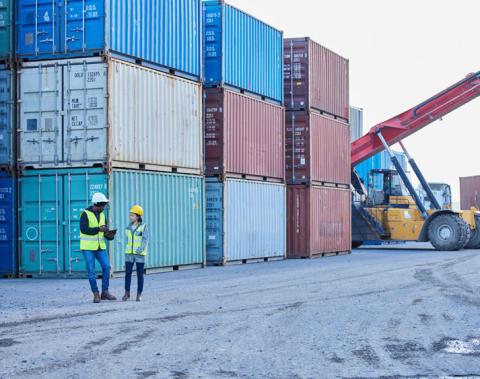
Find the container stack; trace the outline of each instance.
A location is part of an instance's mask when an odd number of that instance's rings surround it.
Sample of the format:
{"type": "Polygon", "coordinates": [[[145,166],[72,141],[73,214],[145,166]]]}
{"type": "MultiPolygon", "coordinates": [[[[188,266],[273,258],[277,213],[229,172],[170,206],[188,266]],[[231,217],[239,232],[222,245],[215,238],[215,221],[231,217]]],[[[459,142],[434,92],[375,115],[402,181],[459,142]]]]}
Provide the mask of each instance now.
{"type": "Polygon", "coordinates": [[[349,77],[348,60],[307,38],[284,40],[284,91],[286,111],[286,180],[288,185],[287,194],[287,257],[292,258],[310,258],[323,255],[347,252],[351,250],[350,136],[349,119],[349,77]]]}
{"type": "Polygon", "coordinates": [[[286,212],[285,205],[286,193],[284,167],[284,120],[282,66],[282,32],[219,0],[203,1],[204,65],[205,162],[206,176],[207,264],[244,263],[254,261],[265,261],[284,258],[286,250],[285,226],[286,212]]]}
{"type": "Polygon", "coordinates": [[[16,229],[17,206],[16,201],[16,188],[17,184],[15,166],[15,123],[16,111],[15,82],[16,72],[14,56],[14,2],[10,0],[0,0],[0,278],[10,278],[16,276],[17,265],[16,242],[17,238],[16,229]]]}
{"type": "Polygon", "coordinates": [[[204,200],[201,63],[201,0],[155,0],[147,7],[132,5],[110,7],[106,0],[83,2],[66,2],[53,0],[42,5],[26,0],[19,0],[17,57],[19,62],[18,83],[19,104],[18,153],[20,208],[20,273],[24,276],[67,276],[85,273],[85,267],[79,245],[79,220],[82,209],[89,206],[93,193],[102,192],[111,200],[107,217],[110,228],[119,230],[116,240],[108,245],[114,272],[124,271],[124,230],[128,223],[129,208],[138,203],[145,209],[144,221],[151,229],[150,247],[146,265],[147,270],[160,270],[202,265],[204,261],[204,200]]]}
{"type": "Polygon", "coordinates": [[[350,143],[358,139],[363,136],[363,109],[352,106],[350,106],[349,111],[350,134],[350,143]]]}

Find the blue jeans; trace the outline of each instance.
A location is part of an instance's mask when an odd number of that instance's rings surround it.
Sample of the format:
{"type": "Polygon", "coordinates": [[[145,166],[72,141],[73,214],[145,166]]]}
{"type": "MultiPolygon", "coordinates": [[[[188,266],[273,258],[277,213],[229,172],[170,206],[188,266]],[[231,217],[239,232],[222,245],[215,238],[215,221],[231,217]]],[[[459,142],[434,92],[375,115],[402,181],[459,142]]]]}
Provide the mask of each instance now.
{"type": "MultiPolygon", "coordinates": [[[[142,263],[136,262],[137,282],[137,293],[141,293],[143,292],[144,280],[144,271],[145,263],[142,263]]],[[[134,263],[132,262],[127,262],[125,263],[126,267],[125,284],[125,290],[129,292],[130,292],[131,281],[133,270],[134,263]]]]}
{"type": "Polygon", "coordinates": [[[102,270],[102,292],[106,292],[109,288],[110,264],[108,255],[105,250],[100,250],[96,251],[82,251],[86,264],[88,278],[92,292],[99,292],[98,289],[95,271],[95,259],[97,259],[101,266],[102,270]]]}

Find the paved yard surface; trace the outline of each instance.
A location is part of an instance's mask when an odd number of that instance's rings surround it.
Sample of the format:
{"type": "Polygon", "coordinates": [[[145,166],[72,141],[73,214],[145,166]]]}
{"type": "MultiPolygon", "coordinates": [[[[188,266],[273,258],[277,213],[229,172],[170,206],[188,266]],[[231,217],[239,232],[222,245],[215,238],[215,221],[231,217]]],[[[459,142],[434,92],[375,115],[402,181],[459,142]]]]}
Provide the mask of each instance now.
{"type": "MultiPolygon", "coordinates": [[[[437,252],[415,246],[416,250],[400,248],[383,248],[359,249],[349,256],[325,258],[311,261],[302,260],[188,271],[147,276],[143,301],[92,303],[87,280],[36,280],[0,281],[0,378],[266,378],[437,377],[480,375],[480,251],[437,252]]],[[[123,279],[114,279],[111,292],[121,297],[123,279]]]]}

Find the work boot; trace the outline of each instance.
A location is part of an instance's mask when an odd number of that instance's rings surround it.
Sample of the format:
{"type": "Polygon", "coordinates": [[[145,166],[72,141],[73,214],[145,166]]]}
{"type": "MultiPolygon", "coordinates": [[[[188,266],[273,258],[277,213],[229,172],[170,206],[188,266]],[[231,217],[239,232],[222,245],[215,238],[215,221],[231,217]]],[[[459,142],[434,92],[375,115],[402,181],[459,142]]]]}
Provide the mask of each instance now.
{"type": "Polygon", "coordinates": [[[123,301],[125,301],[129,300],[130,296],[130,291],[125,291],[125,293],[123,297],[122,298],[123,301]]]}
{"type": "Polygon", "coordinates": [[[108,289],[107,291],[102,292],[101,295],[101,299],[104,300],[116,300],[116,297],[109,293],[108,289]]]}
{"type": "Polygon", "coordinates": [[[99,292],[94,292],[94,297],[93,302],[95,303],[99,303],[101,302],[101,298],[99,292]]]}
{"type": "Polygon", "coordinates": [[[141,301],[141,293],[137,293],[136,301],[139,302],[141,301]]]}

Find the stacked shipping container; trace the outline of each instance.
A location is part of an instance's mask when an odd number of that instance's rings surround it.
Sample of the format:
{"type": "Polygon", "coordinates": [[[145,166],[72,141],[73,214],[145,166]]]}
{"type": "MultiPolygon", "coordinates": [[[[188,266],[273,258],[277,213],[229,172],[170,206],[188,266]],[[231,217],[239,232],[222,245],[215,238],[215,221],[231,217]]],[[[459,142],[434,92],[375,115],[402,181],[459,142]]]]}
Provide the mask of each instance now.
{"type": "Polygon", "coordinates": [[[348,60],[307,38],[284,40],[284,96],[286,108],[286,180],[288,185],[287,196],[287,254],[289,258],[309,258],[329,253],[350,252],[351,241],[350,150],[348,60]]]}
{"type": "Polygon", "coordinates": [[[224,264],[228,262],[245,262],[285,257],[286,246],[285,235],[285,209],[286,189],[284,183],[284,136],[283,132],[284,118],[282,78],[282,33],[268,25],[219,0],[204,2],[204,85],[205,137],[207,244],[207,262],[211,264],[224,264]]]}
{"type": "Polygon", "coordinates": [[[0,0],[0,278],[7,277],[13,277],[16,273],[16,262],[17,258],[16,247],[16,218],[17,214],[16,191],[15,152],[15,123],[16,113],[15,80],[16,72],[14,58],[14,2],[10,0],[0,0]]]}
{"type": "Polygon", "coordinates": [[[461,203],[460,205],[461,209],[466,210],[471,209],[469,208],[474,207],[480,210],[480,175],[475,176],[465,177],[460,178],[460,195],[461,203]]]}
{"type": "Polygon", "coordinates": [[[20,187],[20,233],[21,237],[20,274],[28,276],[59,276],[84,275],[84,265],[79,246],[79,220],[82,210],[89,205],[92,194],[100,191],[112,200],[108,216],[110,227],[120,230],[115,241],[108,244],[113,271],[124,271],[124,229],[127,225],[130,206],[140,203],[145,209],[145,220],[152,232],[146,268],[150,270],[202,265],[204,261],[204,201],[201,60],[201,0],[156,0],[150,4],[125,1],[120,4],[105,0],[36,3],[26,0],[19,0],[17,53],[20,64],[18,79],[19,106],[18,141],[18,166],[21,170],[20,187]]]}

